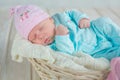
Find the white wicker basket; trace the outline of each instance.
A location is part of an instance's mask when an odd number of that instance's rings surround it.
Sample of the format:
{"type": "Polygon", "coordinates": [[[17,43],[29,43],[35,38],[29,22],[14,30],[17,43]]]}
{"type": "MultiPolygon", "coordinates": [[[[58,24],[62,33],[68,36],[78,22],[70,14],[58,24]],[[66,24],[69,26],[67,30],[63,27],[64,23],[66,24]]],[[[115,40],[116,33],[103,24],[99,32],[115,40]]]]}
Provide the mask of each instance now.
{"type": "Polygon", "coordinates": [[[64,68],[57,66],[54,64],[48,64],[47,61],[39,59],[31,58],[27,59],[30,61],[40,77],[41,80],[105,80],[107,76],[107,73],[108,75],[109,71],[92,71],[88,72],[82,71],[78,71],[66,68],[64,68]]]}

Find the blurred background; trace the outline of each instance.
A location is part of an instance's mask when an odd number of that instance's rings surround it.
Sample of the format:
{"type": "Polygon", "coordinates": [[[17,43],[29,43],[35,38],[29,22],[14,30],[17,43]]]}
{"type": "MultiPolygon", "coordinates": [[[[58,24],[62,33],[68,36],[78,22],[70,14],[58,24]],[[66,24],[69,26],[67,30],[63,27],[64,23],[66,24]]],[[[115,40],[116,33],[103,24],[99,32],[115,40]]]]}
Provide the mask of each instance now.
{"type": "Polygon", "coordinates": [[[120,6],[120,0],[1,0],[0,3],[0,27],[3,23],[3,20],[1,20],[1,18],[4,19],[7,19],[8,16],[6,10],[7,12],[9,8],[17,5],[21,5],[32,4],[38,5],[42,8],[52,9],[55,8],[53,9],[58,8],[104,8],[108,7],[106,8],[110,7],[115,8],[119,8],[120,6]],[[7,16],[4,16],[5,15],[7,16]]]}
{"type": "Polygon", "coordinates": [[[49,8],[54,8],[69,7],[73,7],[71,8],[76,7],[116,7],[120,6],[120,0],[1,0],[0,3],[0,7],[3,8],[17,5],[22,4],[34,4],[42,6],[40,7],[49,8]]]}
{"type": "Polygon", "coordinates": [[[10,8],[15,6],[18,5],[34,4],[40,6],[42,8],[47,9],[47,11],[51,14],[62,10],[63,12],[64,8],[77,8],[81,11],[84,12],[89,15],[91,19],[94,19],[101,16],[105,16],[109,17],[114,21],[120,26],[120,0],[0,0],[0,80],[34,80],[40,80],[38,76],[35,72],[33,68],[32,68],[30,64],[27,60],[20,64],[21,63],[13,62],[11,59],[10,50],[11,52],[12,43],[14,38],[15,32],[14,32],[15,30],[9,26],[6,25],[6,22],[7,24],[10,17],[9,12],[9,10],[10,8]]]}

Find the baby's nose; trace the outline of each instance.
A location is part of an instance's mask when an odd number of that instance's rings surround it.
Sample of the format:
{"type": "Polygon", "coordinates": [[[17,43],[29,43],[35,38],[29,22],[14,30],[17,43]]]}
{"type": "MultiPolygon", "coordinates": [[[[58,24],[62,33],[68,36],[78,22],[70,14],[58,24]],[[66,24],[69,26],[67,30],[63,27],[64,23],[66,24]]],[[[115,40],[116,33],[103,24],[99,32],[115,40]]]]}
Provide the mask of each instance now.
{"type": "Polygon", "coordinates": [[[38,39],[42,40],[44,37],[43,35],[39,34],[37,36],[38,39]]]}

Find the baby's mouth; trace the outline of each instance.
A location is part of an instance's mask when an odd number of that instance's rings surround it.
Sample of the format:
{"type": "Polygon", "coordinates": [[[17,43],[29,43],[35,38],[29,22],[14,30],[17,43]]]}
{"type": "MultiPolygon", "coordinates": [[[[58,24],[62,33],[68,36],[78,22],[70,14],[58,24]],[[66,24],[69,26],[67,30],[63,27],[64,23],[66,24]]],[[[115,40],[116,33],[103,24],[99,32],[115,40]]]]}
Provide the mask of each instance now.
{"type": "Polygon", "coordinates": [[[49,43],[50,39],[48,38],[46,38],[44,42],[45,43],[49,43]]]}
{"type": "Polygon", "coordinates": [[[52,38],[46,38],[44,42],[44,43],[49,44],[51,44],[53,42],[54,38],[55,37],[50,37],[52,38]]]}

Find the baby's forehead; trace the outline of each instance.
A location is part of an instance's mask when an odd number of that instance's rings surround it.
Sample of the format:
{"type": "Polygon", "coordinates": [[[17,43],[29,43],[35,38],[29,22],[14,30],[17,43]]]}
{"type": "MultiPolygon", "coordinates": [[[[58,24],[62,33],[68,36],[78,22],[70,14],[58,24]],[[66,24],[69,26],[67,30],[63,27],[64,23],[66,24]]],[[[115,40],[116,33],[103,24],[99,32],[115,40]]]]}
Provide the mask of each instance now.
{"type": "Polygon", "coordinates": [[[44,27],[46,23],[49,23],[45,21],[49,21],[48,20],[47,18],[46,20],[44,20],[40,22],[36,25],[35,25],[31,31],[34,32],[35,32],[41,28],[43,28],[43,25],[44,27]]]}
{"type": "Polygon", "coordinates": [[[38,24],[39,25],[34,26],[29,34],[31,33],[35,33],[37,31],[42,27],[38,24]]]}

